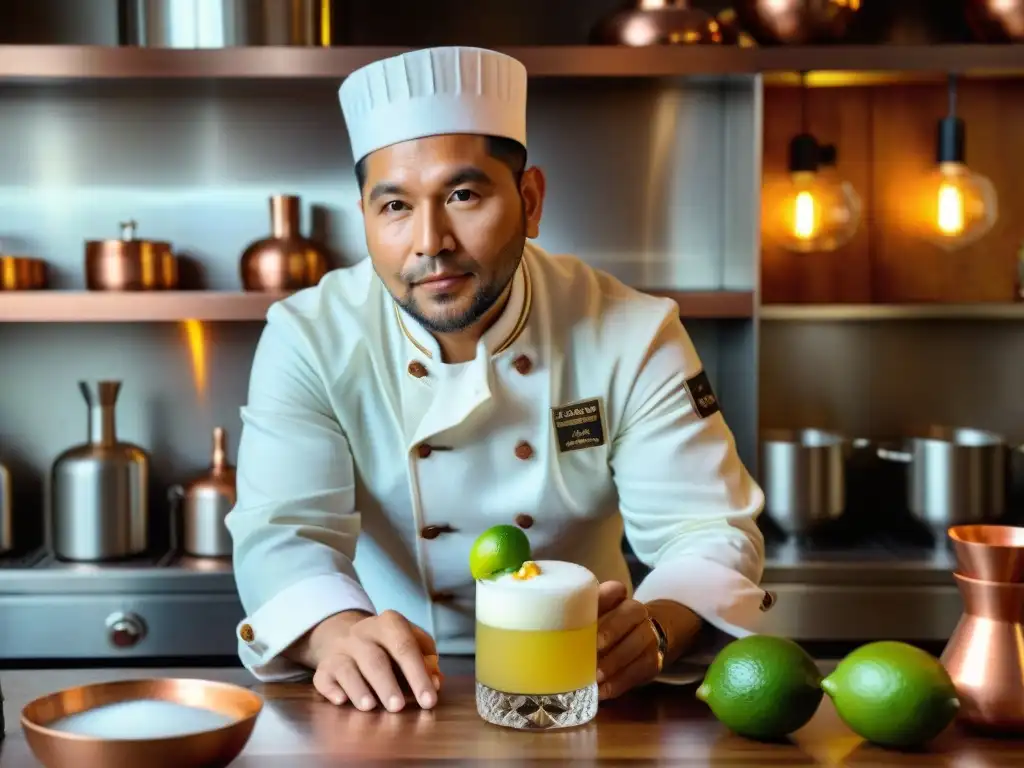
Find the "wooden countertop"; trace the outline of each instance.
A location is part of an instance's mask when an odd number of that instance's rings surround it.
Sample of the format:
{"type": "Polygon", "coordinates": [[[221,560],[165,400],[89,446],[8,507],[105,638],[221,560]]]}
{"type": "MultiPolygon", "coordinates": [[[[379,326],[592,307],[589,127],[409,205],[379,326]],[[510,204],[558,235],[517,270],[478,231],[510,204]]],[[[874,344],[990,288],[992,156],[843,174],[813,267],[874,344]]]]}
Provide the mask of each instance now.
{"type": "Polygon", "coordinates": [[[841,724],[827,698],[813,720],[786,744],[761,744],[729,734],[693,696],[694,686],[656,685],[602,706],[597,720],[583,727],[559,732],[529,733],[508,730],[482,723],[475,712],[471,661],[447,658],[442,664],[447,676],[439,707],[428,713],[413,707],[397,715],[384,712],[363,713],[349,707],[337,708],[320,698],[308,684],[257,685],[243,669],[188,669],[0,671],[0,678],[6,698],[7,737],[0,745],[0,768],[26,768],[39,765],[29,751],[19,725],[18,712],[29,700],[48,692],[92,682],[153,676],[198,677],[247,685],[265,697],[267,703],[246,749],[231,768],[276,768],[295,765],[418,764],[443,759],[448,766],[480,764],[495,761],[524,765],[545,762],[557,765],[612,765],[642,762],[698,766],[951,766],[977,768],[1024,766],[1024,740],[989,740],[974,738],[953,727],[924,752],[909,754],[883,750],[864,743],[841,724]]]}

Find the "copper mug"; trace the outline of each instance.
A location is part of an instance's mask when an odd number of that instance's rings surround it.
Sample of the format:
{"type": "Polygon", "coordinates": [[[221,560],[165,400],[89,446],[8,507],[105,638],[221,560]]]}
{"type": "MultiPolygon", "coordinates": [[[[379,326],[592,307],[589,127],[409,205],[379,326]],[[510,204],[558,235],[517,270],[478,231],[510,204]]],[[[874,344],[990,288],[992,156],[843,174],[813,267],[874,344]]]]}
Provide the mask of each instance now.
{"type": "Polygon", "coordinates": [[[961,704],[958,717],[963,723],[981,730],[1008,734],[1024,732],[1024,660],[1020,653],[1020,639],[1024,634],[1024,584],[1014,583],[985,582],[954,573],[963,600],[965,611],[940,658],[956,688],[961,704]]]}
{"type": "Polygon", "coordinates": [[[1013,526],[980,525],[952,526],[948,532],[957,559],[957,571],[954,575],[963,600],[964,612],[940,658],[956,687],[961,704],[958,719],[977,729],[999,733],[1024,733],[1024,659],[1020,652],[1020,639],[1024,633],[1024,530],[1013,526]]]}

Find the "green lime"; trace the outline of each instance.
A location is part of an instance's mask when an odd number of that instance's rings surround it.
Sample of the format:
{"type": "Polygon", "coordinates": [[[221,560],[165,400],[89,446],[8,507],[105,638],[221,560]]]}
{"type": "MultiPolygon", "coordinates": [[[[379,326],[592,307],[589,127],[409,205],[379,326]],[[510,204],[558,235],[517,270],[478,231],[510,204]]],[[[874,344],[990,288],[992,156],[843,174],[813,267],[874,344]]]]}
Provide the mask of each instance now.
{"type": "Polygon", "coordinates": [[[938,659],[919,648],[900,642],[882,641],[864,645],[845,657],[822,682],[822,687],[832,700],[840,717],[859,737],[883,747],[909,748],[922,746],[936,737],[953,721],[960,706],[955,688],[947,672],[938,659]]]}
{"type": "Polygon", "coordinates": [[[476,539],[470,551],[469,562],[472,577],[476,580],[489,578],[499,574],[518,570],[525,562],[531,559],[531,550],[529,541],[525,533],[517,527],[509,525],[502,525],[489,528],[476,539]]]}
{"type": "Polygon", "coordinates": [[[703,682],[696,692],[697,698],[706,703],[719,721],[739,735],[754,739],[770,741],[780,739],[804,726],[814,715],[823,697],[820,672],[810,655],[799,644],[784,638],[766,635],[753,635],[732,641],[719,652],[707,670],[703,682]]]}

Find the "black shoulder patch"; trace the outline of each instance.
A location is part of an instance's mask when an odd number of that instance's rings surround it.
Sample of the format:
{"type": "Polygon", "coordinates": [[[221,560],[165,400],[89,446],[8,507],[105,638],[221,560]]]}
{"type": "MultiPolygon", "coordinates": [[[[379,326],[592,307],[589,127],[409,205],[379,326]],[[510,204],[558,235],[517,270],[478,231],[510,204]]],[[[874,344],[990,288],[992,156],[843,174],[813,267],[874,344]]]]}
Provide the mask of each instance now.
{"type": "Polygon", "coordinates": [[[691,378],[685,380],[685,387],[695,410],[702,420],[720,411],[719,402],[712,388],[706,371],[702,370],[691,378]]]}

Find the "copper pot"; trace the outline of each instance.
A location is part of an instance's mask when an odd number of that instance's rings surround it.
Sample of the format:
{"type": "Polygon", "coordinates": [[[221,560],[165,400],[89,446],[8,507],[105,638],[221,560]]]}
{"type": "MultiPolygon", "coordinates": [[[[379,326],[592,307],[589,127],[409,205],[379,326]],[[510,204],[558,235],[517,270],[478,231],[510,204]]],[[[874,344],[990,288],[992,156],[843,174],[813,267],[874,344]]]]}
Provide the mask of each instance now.
{"type": "Polygon", "coordinates": [[[136,221],[121,222],[122,238],[118,240],[87,241],[85,252],[85,269],[86,285],[89,290],[108,291],[142,291],[175,289],[178,285],[179,278],[178,261],[168,242],[135,239],[136,221]]]}
{"type": "Polygon", "coordinates": [[[735,8],[741,24],[759,43],[793,45],[838,42],[846,36],[860,11],[860,6],[845,0],[737,0],[735,8]]]}
{"type": "Polygon", "coordinates": [[[963,601],[965,611],[940,658],[955,685],[960,703],[959,719],[966,724],[988,731],[1019,734],[1024,731],[1024,660],[1020,653],[1020,639],[1024,631],[1024,584],[981,581],[954,573],[963,601]]]}
{"type": "Polygon", "coordinates": [[[621,45],[635,47],[663,45],[716,44],[725,42],[720,23],[708,13],[692,8],[689,0],[635,0],[632,7],[616,12],[598,23],[591,34],[591,42],[600,45],[621,45]]]}
{"type": "Polygon", "coordinates": [[[277,195],[270,198],[271,236],[254,242],[244,250],[240,263],[241,278],[244,289],[248,291],[277,291],[296,290],[316,285],[329,269],[328,254],[324,246],[300,234],[300,197],[290,195],[277,195]]]}
{"type": "Polygon", "coordinates": [[[1003,43],[1024,41],[1024,0],[965,0],[965,11],[969,25],[978,41],[989,43],[1003,43]]]}
{"type": "Polygon", "coordinates": [[[48,274],[47,265],[44,260],[35,258],[6,255],[0,255],[0,291],[42,290],[48,287],[48,274]]]}

